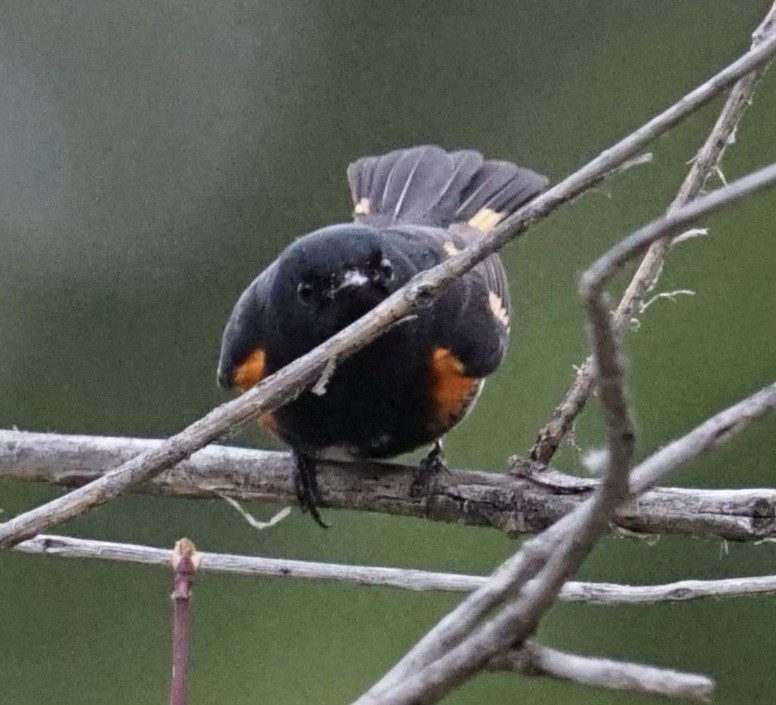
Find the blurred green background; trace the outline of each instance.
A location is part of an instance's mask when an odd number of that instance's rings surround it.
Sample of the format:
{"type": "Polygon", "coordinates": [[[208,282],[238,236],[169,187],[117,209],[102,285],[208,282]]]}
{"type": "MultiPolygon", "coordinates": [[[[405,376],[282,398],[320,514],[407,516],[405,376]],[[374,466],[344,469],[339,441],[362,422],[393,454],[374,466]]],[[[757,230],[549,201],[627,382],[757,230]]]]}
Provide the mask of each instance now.
{"type": "MultiPolygon", "coordinates": [[[[183,427],[225,398],[213,383],[220,331],[239,292],[293,237],[350,214],[344,168],[355,157],[424,142],[481,150],[538,169],[556,181],[635,128],[743,52],[768,3],[712,0],[597,2],[386,3],[222,0],[107,3],[91,0],[7,0],[0,7],[0,426],[32,430],[162,437],[183,427]]],[[[203,575],[197,579],[192,650],[191,703],[345,703],[361,693],[460,598],[381,589],[203,575]]],[[[447,440],[448,459],[456,467],[504,468],[508,454],[526,451],[586,352],[576,287],[579,272],[612,243],[666,207],[721,105],[720,99],[655,143],[655,159],[568,205],[505,251],[515,298],[517,331],[507,364],[489,384],[476,413],[447,440]]],[[[710,220],[711,234],[672,252],[660,289],[692,288],[698,295],[655,305],[628,342],[640,457],[774,378],[776,355],[776,195],[769,193],[710,220]]],[[[160,569],[0,554],[0,704],[164,703],[167,697],[170,575],[160,569]]],[[[224,502],[127,497],[59,529],[70,534],[166,546],[187,535],[203,550],[480,573],[491,571],[516,545],[494,531],[429,524],[418,520],[327,511],[334,528],[324,533],[298,512],[270,532],[256,533],[224,502]]],[[[775,689],[776,598],[632,608],[558,606],[541,627],[541,639],[560,647],[707,673],[719,679],[718,703],[772,703],[775,689]]],[[[774,572],[774,548],[672,538],[651,544],[609,537],[583,568],[586,579],[641,583],[774,572]]],[[[773,484],[776,426],[772,417],[672,479],[676,484],[743,487],[773,484]]],[[[448,697],[448,703],[637,703],[642,699],[508,676],[487,675],[448,697]]],[[[776,74],[765,77],[724,166],[728,179],[775,160],[776,74]]],[[[49,488],[0,484],[0,506],[8,517],[59,493],[49,488]]],[[[578,424],[577,443],[586,450],[601,442],[594,404],[578,424]]],[[[555,464],[578,472],[579,452],[566,446],[555,464]]],[[[270,447],[272,441],[256,429],[239,440],[270,447]]],[[[272,507],[251,506],[265,517],[272,507]]]]}

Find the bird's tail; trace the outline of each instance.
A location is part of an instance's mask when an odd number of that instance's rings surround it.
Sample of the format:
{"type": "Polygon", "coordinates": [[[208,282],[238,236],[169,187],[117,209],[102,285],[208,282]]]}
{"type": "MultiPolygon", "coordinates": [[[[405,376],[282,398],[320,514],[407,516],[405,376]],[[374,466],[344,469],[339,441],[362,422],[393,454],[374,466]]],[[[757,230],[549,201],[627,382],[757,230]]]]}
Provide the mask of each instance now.
{"type": "Polygon", "coordinates": [[[540,174],[505,161],[486,161],[479,152],[468,150],[448,152],[436,146],[422,146],[390,152],[382,156],[361,158],[348,167],[347,175],[354,202],[354,218],[379,226],[402,223],[446,227],[453,223],[466,223],[485,232],[537,195],[547,186],[548,179],[540,174]]]}

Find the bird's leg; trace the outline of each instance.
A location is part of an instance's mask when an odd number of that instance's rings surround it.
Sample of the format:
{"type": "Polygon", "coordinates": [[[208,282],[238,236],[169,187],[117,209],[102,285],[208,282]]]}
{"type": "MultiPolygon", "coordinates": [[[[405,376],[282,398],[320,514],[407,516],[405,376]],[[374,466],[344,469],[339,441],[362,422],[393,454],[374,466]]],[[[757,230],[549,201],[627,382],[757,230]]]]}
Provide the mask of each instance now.
{"type": "Polygon", "coordinates": [[[415,472],[414,478],[410,490],[410,496],[417,497],[426,495],[431,481],[436,474],[443,471],[448,471],[445,455],[442,444],[441,439],[437,439],[429,452],[420,462],[415,472]]]}
{"type": "Polygon", "coordinates": [[[294,488],[303,513],[309,511],[311,517],[321,528],[329,528],[329,525],[324,522],[318,510],[322,502],[317,481],[317,464],[314,458],[294,449],[293,454],[295,465],[293,476],[294,488]]]}

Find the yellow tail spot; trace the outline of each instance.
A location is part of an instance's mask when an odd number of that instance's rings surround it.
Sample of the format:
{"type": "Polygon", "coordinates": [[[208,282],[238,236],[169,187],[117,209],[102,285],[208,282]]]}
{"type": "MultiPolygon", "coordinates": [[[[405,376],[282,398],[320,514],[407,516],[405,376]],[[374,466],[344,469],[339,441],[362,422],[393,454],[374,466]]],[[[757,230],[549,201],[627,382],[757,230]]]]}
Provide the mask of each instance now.
{"type": "Polygon", "coordinates": [[[489,208],[481,208],[468,222],[469,225],[483,232],[487,232],[493,228],[505,217],[506,213],[495,211],[489,208]]]}
{"type": "Polygon", "coordinates": [[[356,204],[354,210],[354,215],[369,215],[371,208],[369,199],[363,196],[356,204]]]}
{"type": "Polygon", "coordinates": [[[490,309],[495,318],[504,326],[508,328],[509,324],[509,316],[503,301],[499,295],[492,291],[489,292],[488,300],[490,309]]]}

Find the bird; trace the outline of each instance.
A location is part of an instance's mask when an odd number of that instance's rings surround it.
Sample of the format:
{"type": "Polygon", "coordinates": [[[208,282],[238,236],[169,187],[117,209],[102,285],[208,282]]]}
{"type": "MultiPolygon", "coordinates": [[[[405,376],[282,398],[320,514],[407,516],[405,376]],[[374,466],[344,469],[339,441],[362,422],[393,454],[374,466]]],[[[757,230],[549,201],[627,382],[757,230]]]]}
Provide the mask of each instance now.
{"type": "MultiPolygon", "coordinates": [[[[295,239],[241,294],[223,331],[217,376],[220,386],[245,391],[322,343],[378,305],[414,277],[460,252],[545,189],[549,179],[533,170],[506,161],[486,160],[479,151],[469,149],[449,152],[438,146],[425,145],[357,159],[346,170],[353,203],[353,220],[324,227],[295,239]]],[[[445,462],[440,440],[472,410],[486,379],[504,361],[510,337],[511,303],[506,273],[498,254],[492,254],[448,286],[431,304],[335,366],[322,394],[306,391],[287,404],[260,417],[261,424],[291,448],[295,461],[294,485],[299,503],[320,526],[328,526],[317,510],[321,503],[316,477],[317,464],[324,458],[384,459],[432,446],[420,465],[416,481],[423,482],[445,462]]]]}

